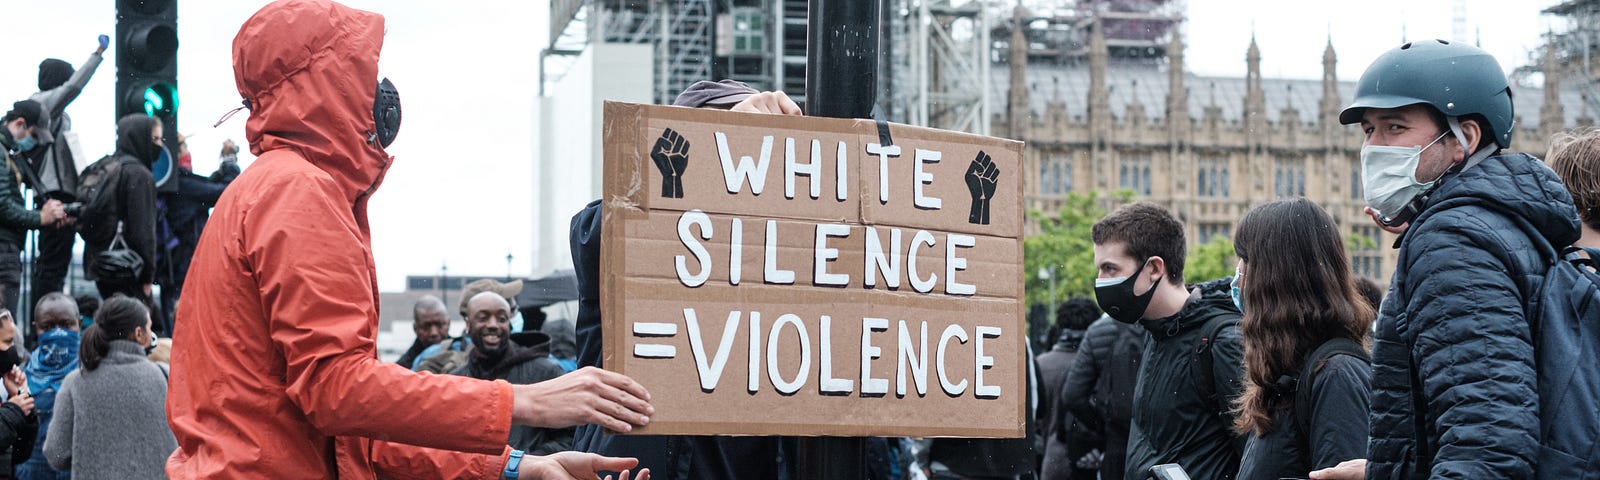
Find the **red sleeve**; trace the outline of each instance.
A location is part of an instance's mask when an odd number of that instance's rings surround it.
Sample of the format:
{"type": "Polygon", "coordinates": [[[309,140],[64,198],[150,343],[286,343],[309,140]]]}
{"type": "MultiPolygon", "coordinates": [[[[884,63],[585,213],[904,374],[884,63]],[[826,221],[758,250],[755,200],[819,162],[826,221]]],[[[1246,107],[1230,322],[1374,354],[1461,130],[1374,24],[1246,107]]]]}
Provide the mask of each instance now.
{"type": "Polygon", "coordinates": [[[504,470],[511,448],[505,445],[499,455],[470,454],[385,442],[374,442],[372,461],[380,478],[401,480],[470,479],[499,480],[504,470]]]}
{"type": "Polygon", "coordinates": [[[284,357],[287,396],[319,431],[330,436],[353,436],[440,449],[487,454],[502,453],[509,435],[513,399],[511,386],[503,381],[490,382],[463,377],[420,374],[376,359],[375,336],[378,323],[375,280],[365,232],[359,228],[351,208],[333,180],[320,171],[289,174],[246,213],[244,247],[259,285],[262,308],[268,319],[271,340],[284,357]]]}

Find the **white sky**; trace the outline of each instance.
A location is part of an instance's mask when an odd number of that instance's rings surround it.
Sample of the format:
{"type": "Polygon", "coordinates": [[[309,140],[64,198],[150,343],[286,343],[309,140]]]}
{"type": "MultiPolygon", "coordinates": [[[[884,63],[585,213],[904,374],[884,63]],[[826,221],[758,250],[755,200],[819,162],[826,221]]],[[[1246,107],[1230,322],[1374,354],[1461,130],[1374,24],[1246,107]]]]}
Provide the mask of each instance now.
{"type": "MultiPolygon", "coordinates": [[[[523,276],[531,271],[533,225],[533,130],[538,51],[546,24],[543,1],[399,1],[349,0],[346,5],[385,14],[387,33],[379,68],[400,90],[404,115],[400,134],[390,150],[397,160],[371,202],[370,215],[381,290],[402,291],[406,274],[436,274],[445,262],[451,275],[505,276],[507,251],[513,254],[512,272],[523,276]]],[[[210,174],[223,139],[244,142],[244,111],[218,128],[211,127],[222,114],[240,104],[232,70],[231,43],[241,23],[268,1],[215,1],[179,0],[179,131],[188,135],[196,172],[210,174]]],[[[96,46],[97,34],[114,34],[115,16],[113,0],[21,0],[6,2],[6,45],[0,52],[0,97],[6,106],[37,91],[37,63],[53,56],[80,66],[96,46]]],[[[110,51],[83,93],[67,110],[86,150],[96,156],[114,150],[115,39],[110,51]]],[[[244,149],[242,163],[252,160],[244,149]]]]}
{"type": "MultiPolygon", "coordinates": [[[[1242,76],[1246,73],[1245,55],[1253,31],[1262,54],[1262,74],[1267,77],[1320,78],[1322,74],[1321,58],[1330,36],[1338,57],[1337,75],[1341,81],[1355,81],[1375,57],[1401,44],[1402,32],[1409,41],[1435,38],[1452,39],[1455,0],[1349,0],[1335,1],[1233,0],[1187,0],[1186,67],[1201,75],[1242,76]]],[[[1550,23],[1539,11],[1558,2],[1551,0],[1514,1],[1494,0],[1466,0],[1466,41],[1475,42],[1480,31],[1483,48],[1496,56],[1506,71],[1527,63],[1528,53],[1536,47],[1550,23]]]]}
{"type": "MultiPolygon", "coordinates": [[[[405,117],[399,138],[389,150],[398,160],[371,203],[371,221],[381,290],[402,290],[406,274],[434,274],[446,263],[452,275],[505,275],[507,251],[513,254],[512,273],[531,274],[534,209],[534,98],[537,94],[538,54],[547,39],[546,1],[492,0],[421,1],[349,0],[348,5],[385,14],[388,31],[380,68],[400,89],[405,117]]],[[[1330,34],[1339,56],[1339,78],[1353,81],[1373,58],[1400,43],[1402,24],[1411,40],[1451,36],[1453,0],[1347,0],[1336,2],[1265,0],[1190,0],[1186,33],[1188,69],[1201,75],[1244,75],[1244,54],[1253,28],[1263,54],[1263,73],[1269,77],[1320,78],[1322,50],[1330,34]]],[[[231,42],[240,24],[267,1],[179,1],[180,130],[189,136],[196,171],[208,174],[216,165],[215,153],[224,139],[244,140],[242,115],[214,129],[210,125],[239,102],[231,67],[231,42]]],[[[115,33],[113,0],[20,0],[7,3],[6,47],[0,49],[0,97],[6,104],[36,92],[37,62],[48,57],[62,58],[78,67],[95,47],[95,35],[115,33]]],[[[1483,46],[1498,56],[1507,71],[1523,63],[1549,23],[1537,13],[1554,0],[1514,1],[1468,0],[1468,32],[1481,27],[1483,46]]],[[[106,61],[78,99],[68,109],[86,150],[92,154],[110,153],[114,145],[114,51],[108,51],[106,61]]]]}

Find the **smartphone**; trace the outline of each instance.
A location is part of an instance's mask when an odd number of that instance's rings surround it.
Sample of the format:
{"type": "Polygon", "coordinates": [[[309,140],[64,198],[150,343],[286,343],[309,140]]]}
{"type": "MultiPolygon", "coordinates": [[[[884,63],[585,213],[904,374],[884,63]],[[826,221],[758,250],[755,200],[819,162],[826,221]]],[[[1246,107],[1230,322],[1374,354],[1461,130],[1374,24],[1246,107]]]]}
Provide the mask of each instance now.
{"type": "Polygon", "coordinates": [[[1157,480],[1190,480],[1190,478],[1184,470],[1177,464],[1162,464],[1150,467],[1150,472],[1157,480]]]}

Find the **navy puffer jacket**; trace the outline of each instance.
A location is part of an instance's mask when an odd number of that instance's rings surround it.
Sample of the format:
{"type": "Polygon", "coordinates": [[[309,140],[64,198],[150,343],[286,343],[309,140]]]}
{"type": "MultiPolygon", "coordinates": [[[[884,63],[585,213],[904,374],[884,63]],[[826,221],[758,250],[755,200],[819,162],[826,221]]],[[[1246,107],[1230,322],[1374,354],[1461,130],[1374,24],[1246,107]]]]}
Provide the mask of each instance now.
{"type": "Polygon", "coordinates": [[[1579,239],[1579,226],[1575,208],[1559,177],[1533,157],[1522,153],[1492,156],[1475,167],[1442,177],[1424,210],[1399,239],[1399,260],[1380,317],[1374,351],[1368,479],[1430,478],[1441,479],[1493,478],[1522,479],[1534,476],[1540,428],[1534,352],[1524,306],[1551,261],[1552,252],[1579,239]]]}

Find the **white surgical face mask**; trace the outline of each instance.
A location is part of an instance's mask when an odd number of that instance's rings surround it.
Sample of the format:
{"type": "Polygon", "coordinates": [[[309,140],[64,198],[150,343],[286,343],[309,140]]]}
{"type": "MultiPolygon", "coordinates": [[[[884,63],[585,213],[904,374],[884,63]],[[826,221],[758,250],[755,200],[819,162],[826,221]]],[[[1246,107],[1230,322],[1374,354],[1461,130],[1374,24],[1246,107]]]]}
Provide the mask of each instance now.
{"type": "Polygon", "coordinates": [[[1445,132],[1424,147],[1406,147],[1369,145],[1363,147],[1360,153],[1365,201],[1386,219],[1395,219],[1409,202],[1432,187],[1436,181],[1419,182],[1415,177],[1422,152],[1440,141],[1449,132],[1445,132]]]}

